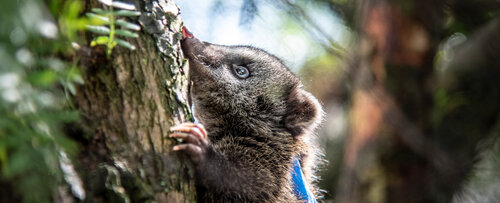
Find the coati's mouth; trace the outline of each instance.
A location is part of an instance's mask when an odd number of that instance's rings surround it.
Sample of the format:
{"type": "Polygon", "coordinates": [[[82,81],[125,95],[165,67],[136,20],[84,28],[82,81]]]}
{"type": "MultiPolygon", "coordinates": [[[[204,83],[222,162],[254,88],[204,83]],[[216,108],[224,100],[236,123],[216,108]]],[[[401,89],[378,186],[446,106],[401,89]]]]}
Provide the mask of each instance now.
{"type": "MultiPolygon", "coordinates": [[[[183,39],[179,42],[181,42],[181,47],[182,51],[186,56],[188,58],[193,61],[197,60],[196,59],[193,55],[192,44],[194,44],[194,43],[189,41],[196,40],[197,40],[193,35],[187,28],[188,27],[183,26],[182,31],[183,35],[183,39]]],[[[192,82],[189,78],[188,87],[187,102],[189,107],[191,110],[192,113],[193,111],[193,99],[191,94],[192,92],[192,82]]]]}

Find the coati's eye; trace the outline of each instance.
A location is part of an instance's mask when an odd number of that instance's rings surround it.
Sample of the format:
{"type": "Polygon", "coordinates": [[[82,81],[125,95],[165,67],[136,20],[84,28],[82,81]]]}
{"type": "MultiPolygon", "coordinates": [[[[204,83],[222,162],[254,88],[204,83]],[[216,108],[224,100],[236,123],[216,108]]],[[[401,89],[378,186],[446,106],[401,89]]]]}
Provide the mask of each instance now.
{"type": "Polygon", "coordinates": [[[233,67],[233,71],[236,75],[238,77],[242,79],[249,77],[250,74],[247,68],[246,67],[234,65],[233,67]]]}

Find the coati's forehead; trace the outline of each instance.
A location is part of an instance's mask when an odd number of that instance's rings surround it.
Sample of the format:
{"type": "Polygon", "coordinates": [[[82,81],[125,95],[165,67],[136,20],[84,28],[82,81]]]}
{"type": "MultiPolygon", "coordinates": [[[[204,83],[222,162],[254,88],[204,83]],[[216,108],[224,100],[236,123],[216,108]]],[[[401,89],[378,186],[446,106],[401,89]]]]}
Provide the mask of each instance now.
{"type": "Polygon", "coordinates": [[[236,45],[234,46],[221,46],[225,53],[223,54],[227,56],[227,59],[231,60],[234,62],[239,62],[243,64],[254,63],[260,63],[270,65],[272,65],[272,67],[285,69],[289,71],[285,64],[277,57],[261,49],[255,47],[249,46],[236,45]]]}
{"type": "Polygon", "coordinates": [[[254,58],[265,59],[275,63],[279,63],[279,64],[284,66],[283,62],[277,57],[261,49],[255,47],[249,46],[235,45],[237,46],[225,46],[225,47],[229,53],[230,51],[236,57],[254,58]]]}

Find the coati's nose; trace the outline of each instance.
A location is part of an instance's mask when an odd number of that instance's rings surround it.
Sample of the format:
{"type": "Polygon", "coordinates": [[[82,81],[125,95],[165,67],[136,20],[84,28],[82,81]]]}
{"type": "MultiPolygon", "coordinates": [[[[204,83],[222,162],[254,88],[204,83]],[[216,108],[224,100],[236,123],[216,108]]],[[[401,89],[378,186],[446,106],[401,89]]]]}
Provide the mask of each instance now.
{"type": "Polygon", "coordinates": [[[189,52],[198,51],[200,50],[192,50],[197,48],[196,47],[196,46],[200,46],[201,42],[196,38],[194,36],[185,25],[182,28],[183,38],[181,41],[181,47],[184,53],[188,55],[189,58],[189,52]]]}
{"type": "Polygon", "coordinates": [[[182,30],[184,38],[192,38],[194,37],[192,33],[190,32],[186,26],[183,26],[182,30]]]}

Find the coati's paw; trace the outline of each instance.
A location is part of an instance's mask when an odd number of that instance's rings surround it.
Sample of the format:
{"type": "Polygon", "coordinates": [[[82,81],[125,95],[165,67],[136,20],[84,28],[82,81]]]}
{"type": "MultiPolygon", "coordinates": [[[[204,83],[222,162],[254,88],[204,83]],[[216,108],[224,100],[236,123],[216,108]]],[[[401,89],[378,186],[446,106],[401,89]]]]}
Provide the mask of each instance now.
{"type": "Polygon", "coordinates": [[[175,138],[179,138],[183,140],[182,143],[173,147],[173,151],[185,151],[190,157],[192,161],[196,164],[200,162],[204,157],[207,152],[209,146],[209,142],[207,137],[207,133],[203,125],[196,123],[191,123],[183,123],[177,126],[172,127],[170,130],[173,132],[169,137],[175,138]]]}

